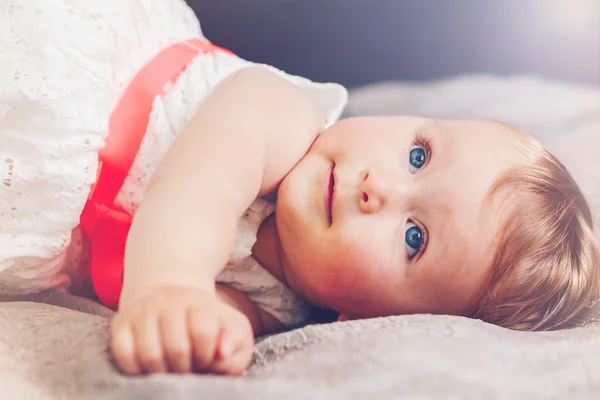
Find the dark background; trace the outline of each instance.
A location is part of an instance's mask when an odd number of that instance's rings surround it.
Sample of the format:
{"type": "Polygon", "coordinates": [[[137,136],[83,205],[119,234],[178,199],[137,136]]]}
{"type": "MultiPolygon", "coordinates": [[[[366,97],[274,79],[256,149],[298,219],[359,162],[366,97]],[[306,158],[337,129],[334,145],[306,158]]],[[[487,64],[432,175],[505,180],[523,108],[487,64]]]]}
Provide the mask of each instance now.
{"type": "Polygon", "coordinates": [[[528,73],[600,86],[600,0],[187,0],[198,15],[207,38],[219,45],[229,48],[245,59],[272,64],[286,71],[320,81],[336,81],[350,87],[373,82],[396,80],[427,80],[468,73],[528,73]]]}

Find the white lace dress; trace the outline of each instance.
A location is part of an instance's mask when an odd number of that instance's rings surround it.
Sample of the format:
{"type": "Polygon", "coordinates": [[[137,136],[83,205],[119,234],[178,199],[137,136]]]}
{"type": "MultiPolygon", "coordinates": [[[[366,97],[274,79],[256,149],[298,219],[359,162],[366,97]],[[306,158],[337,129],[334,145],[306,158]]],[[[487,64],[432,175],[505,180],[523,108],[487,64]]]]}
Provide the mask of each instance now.
{"type": "MultiPolygon", "coordinates": [[[[0,294],[30,293],[47,289],[67,288],[86,278],[81,275],[87,254],[87,245],[78,228],[80,214],[96,176],[97,154],[106,136],[109,116],[125,87],[139,69],[158,52],[170,44],[202,35],[197,18],[183,0],[0,0],[0,294]]],[[[163,154],[206,97],[223,78],[250,63],[235,56],[220,53],[198,56],[170,89],[156,98],[146,135],[131,171],[117,198],[117,204],[134,213],[143,197],[147,182],[163,154]]],[[[317,84],[276,71],[305,89],[325,110],[330,124],[338,118],[346,102],[346,91],[336,84],[317,84]]],[[[256,266],[249,266],[254,272],[248,276],[257,275],[256,266]]],[[[229,274],[226,279],[232,284],[235,279],[229,274]]],[[[243,269],[242,258],[238,257],[238,266],[243,269]]]]}

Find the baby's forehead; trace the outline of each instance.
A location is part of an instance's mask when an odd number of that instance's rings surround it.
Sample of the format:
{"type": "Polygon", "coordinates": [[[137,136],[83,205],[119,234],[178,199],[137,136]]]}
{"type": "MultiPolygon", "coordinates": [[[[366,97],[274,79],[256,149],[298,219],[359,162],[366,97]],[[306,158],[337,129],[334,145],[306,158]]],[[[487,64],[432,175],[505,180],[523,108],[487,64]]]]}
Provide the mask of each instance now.
{"type": "Polygon", "coordinates": [[[485,120],[446,120],[445,123],[449,128],[450,132],[468,141],[472,141],[476,143],[479,150],[484,150],[492,154],[499,155],[503,155],[510,160],[512,164],[533,164],[543,150],[543,146],[531,136],[514,126],[502,121],[494,120],[485,120]]]}
{"type": "Polygon", "coordinates": [[[484,133],[499,135],[505,135],[514,137],[526,134],[507,122],[493,119],[443,119],[441,120],[436,120],[439,124],[447,126],[454,130],[475,130],[484,133]]]}

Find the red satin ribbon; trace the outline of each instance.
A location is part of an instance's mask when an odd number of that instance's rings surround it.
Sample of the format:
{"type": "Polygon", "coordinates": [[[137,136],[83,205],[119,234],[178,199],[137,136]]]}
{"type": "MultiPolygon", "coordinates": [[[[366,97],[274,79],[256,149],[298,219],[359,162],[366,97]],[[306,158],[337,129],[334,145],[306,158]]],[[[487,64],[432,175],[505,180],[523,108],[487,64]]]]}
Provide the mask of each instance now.
{"type": "Polygon", "coordinates": [[[81,227],[91,240],[91,260],[90,271],[92,284],[100,301],[112,309],[117,309],[122,286],[124,263],[125,244],[132,220],[132,216],[115,205],[115,200],[134,162],[148,125],[153,103],[156,97],[162,94],[168,83],[174,82],[198,54],[218,51],[231,52],[199,39],[191,39],[170,46],[159,53],[137,73],[125,91],[110,118],[109,125],[109,133],[104,147],[99,153],[99,175],[81,215],[81,227]]]}

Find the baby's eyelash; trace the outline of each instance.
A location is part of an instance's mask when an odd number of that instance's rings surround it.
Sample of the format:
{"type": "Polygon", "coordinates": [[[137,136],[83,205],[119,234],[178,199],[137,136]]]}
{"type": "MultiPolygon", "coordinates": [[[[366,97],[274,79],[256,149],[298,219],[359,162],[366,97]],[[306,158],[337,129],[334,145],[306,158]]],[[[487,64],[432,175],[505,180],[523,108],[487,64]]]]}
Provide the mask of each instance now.
{"type": "Polygon", "coordinates": [[[420,223],[416,221],[411,219],[410,221],[415,225],[421,230],[423,236],[423,240],[422,245],[419,249],[417,253],[416,253],[411,257],[409,257],[409,262],[415,262],[422,256],[426,249],[428,245],[429,238],[427,229],[420,223]]]}
{"type": "Polygon", "coordinates": [[[430,139],[425,137],[422,133],[418,132],[415,135],[415,137],[414,144],[418,146],[423,148],[425,150],[428,162],[431,156],[432,152],[431,147],[431,143],[430,139]]]}

